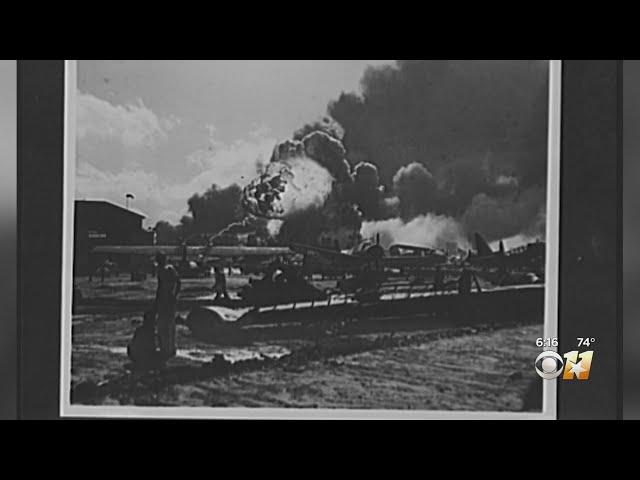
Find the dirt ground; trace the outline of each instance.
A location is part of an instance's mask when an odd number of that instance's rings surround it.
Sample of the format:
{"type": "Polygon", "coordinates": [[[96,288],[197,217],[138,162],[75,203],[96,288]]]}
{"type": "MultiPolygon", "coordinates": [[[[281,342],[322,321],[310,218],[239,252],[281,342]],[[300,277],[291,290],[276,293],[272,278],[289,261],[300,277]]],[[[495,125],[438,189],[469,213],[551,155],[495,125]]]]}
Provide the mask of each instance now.
{"type": "MultiPolygon", "coordinates": [[[[275,407],[406,409],[521,411],[525,403],[531,403],[529,390],[538,379],[531,365],[538,352],[534,339],[542,334],[542,326],[520,326],[495,330],[448,332],[441,338],[420,340],[421,331],[406,333],[407,345],[385,348],[377,348],[348,355],[329,355],[306,362],[274,364],[251,371],[191,379],[154,382],[155,386],[138,387],[123,394],[109,395],[90,403],[144,405],[275,407]]],[[[93,319],[79,318],[74,321],[74,339],[72,375],[74,385],[89,381],[96,384],[114,378],[122,378],[127,359],[126,346],[135,317],[93,319]]],[[[270,356],[276,359],[309,344],[303,341],[274,344],[252,344],[245,347],[224,347],[199,343],[191,338],[186,327],[178,326],[179,356],[171,361],[170,368],[188,368],[187,372],[198,372],[217,352],[232,360],[270,356]]],[[[382,335],[370,335],[367,341],[373,342],[382,335]]]]}
{"type": "Polygon", "coordinates": [[[167,405],[269,407],[450,410],[507,411],[521,411],[532,382],[540,381],[532,368],[533,360],[538,353],[534,339],[542,333],[540,328],[531,326],[514,328],[438,340],[428,343],[391,349],[377,350],[312,362],[307,366],[294,369],[277,369],[263,370],[185,385],[174,385],[156,395],[158,402],[167,405]]]}

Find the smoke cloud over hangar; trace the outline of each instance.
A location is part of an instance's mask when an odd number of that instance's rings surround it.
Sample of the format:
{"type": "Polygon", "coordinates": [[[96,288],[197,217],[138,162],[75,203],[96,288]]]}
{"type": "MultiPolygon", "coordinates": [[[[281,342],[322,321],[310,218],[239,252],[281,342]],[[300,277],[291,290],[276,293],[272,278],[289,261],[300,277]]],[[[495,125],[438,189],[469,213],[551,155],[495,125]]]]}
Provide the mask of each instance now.
{"type": "Polygon", "coordinates": [[[465,249],[476,231],[482,232],[489,241],[512,237],[537,238],[544,235],[546,178],[547,84],[547,63],[542,61],[398,61],[393,65],[368,67],[362,75],[360,92],[337,92],[322,119],[302,125],[290,138],[277,143],[268,162],[257,164],[258,173],[242,190],[240,204],[224,210],[243,211],[252,224],[260,223],[262,233],[281,241],[303,241],[318,243],[320,235],[338,241],[345,248],[361,237],[380,233],[399,241],[414,241],[440,247],[454,243],[465,249]]]}

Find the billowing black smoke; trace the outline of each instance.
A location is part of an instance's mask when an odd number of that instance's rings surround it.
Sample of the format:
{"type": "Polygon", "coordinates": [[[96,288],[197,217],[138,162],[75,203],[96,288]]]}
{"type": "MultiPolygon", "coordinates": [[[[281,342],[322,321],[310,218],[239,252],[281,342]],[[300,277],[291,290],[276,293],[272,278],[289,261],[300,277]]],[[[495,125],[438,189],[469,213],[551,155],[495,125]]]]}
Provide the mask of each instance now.
{"type": "Polygon", "coordinates": [[[491,239],[497,239],[506,238],[521,234],[527,237],[535,237],[544,231],[545,211],[540,207],[545,205],[545,191],[539,187],[532,187],[526,190],[502,197],[492,197],[482,192],[476,195],[460,220],[468,232],[482,232],[485,237],[491,239]]]}
{"type": "MultiPolygon", "coordinates": [[[[547,111],[547,61],[475,61],[398,61],[395,66],[368,68],[361,81],[362,94],[344,93],[329,105],[328,112],[344,129],[343,141],[349,162],[353,165],[364,161],[377,167],[380,182],[388,193],[382,204],[396,206],[398,215],[406,221],[423,214],[445,215],[460,221],[469,237],[476,231],[483,232],[490,240],[525,232],[540,235],[545,206],[547,111]]],[[[369,206],[363,211],[366,220],[393,214],[393,209],[378,210],[369,206]]]]}
{"type": "Polygon", "coordinates": [[[341,125],[340,125],[331,117],[326,116],[319,120],[305,125],[296,131],[293,135],[293,140],[297,140],[299,141],[309,134],[315,132],[323,132],[336,139],[341,141],[344,135],[344,131],[341,125]]]}
{"type": "Polygon", "coordinates": [[[359,162],[353,170],[352,177],[353,181],[348,194],[351,201],[365,219],[379,219],[384,218],[390,215],[391,211],[386,205],[384,201],[384,189],[380,184],[377,167],[371,163],[367,162],[359,162]]]}
{"type": "Polygon", "coordinates": [[[399,168],[414,162],[424,163],[433,173],[456,162],[480,163],[489,155],[493,164],[503,169],[515,169],[523,175],[524,184],[528,185],[544,181],[545,163],[539,160],[546,154],[547,62],[517,61],[398,61],[396,66],[368,68],[361,81],[362,95],[345,93],[329,105],[329,114],[345,129],[343,140],[349,159],[365,157],[378,166],[383,183],[388,184],[399,168]]]}
{"type": "Polygon", "coordinates": [[[425,214],[431,212],[437,212],[438,202],[437,195],[438,195],[436,182],[433,176],[423,164],[417,162],[413,162],[400,168],[393,177],[393,187],[399,201],[399,206],[401,217],[406,220],[410,220],[420,214],[425,214]]]}
{"type": "Polygon", "coordinates": [[[188,199],[188,209],[193,220],[191,228],[192,233],[213,233],[221,230],[230,224],[241,220],[245,217],[240,204],[242,189],[237,185],[233,184],[225,188],[221,188],[214,184],[202,194],[197,193],[188,199]]]}
{"type": "Polygon", "coordinates": [[[155,226],[157,236],[156,241],[160,244],[200,243],[208,240],[210,236],[242,220],[245,216],[241,206],[242,189],[236,184],[222,188],[214,184],[203,192],[193,194],[187,201],[189,215],[184,215],[176,226],[166,221],[158,221],[155,226]]]}
{"type": "Polygon", "coordinates": [[[242,222],[237,228],[248,228],[243,215],[263,218],[261,224],[252,221],[250,226],[286,242],[318,243],[323,238],[342,247],[355,243],[359,234],[404,235],[391,240],[428,243],[439,248],[454,243],[466,248],[474,232],[481,232],[489,241],[519,235],[532,237],[544,234],[546,178],[548,62],[544,61],[397,61],[396,65],[367,68],[361,80],[361,94],[343,93],[328,105],[328,117],[301,127],[290,139],[277,145],[262,174],[245,188],[240,199],[237,187],[225,192],[215,188],[201,196],[195,196],[188,202],[196,230],[219,231],[225,224],[242,222]]]}

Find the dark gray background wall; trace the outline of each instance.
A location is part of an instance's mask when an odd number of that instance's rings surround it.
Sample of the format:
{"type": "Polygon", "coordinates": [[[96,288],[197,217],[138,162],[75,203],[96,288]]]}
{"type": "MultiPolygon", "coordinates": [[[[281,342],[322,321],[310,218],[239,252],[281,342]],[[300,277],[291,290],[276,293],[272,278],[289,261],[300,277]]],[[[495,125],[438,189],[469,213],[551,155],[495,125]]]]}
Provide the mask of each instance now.
{"type": "Polygon", "coordinates": [[[621,229],[619,218],[620,193],[618,183],[621,165],[619,161],[620,148],[620,61],[567,60],[563,63],[561,167],[561,217],[559,349],[562,353],[577,349],[576,337],[595,337],[594,354],[589,381],[558,381],[558,416],[562,419],[613,419],[621,415],[621,376],[617,365],[621,351],[619,347],[621,331],[618,314],[619,244],[621,229]]]}

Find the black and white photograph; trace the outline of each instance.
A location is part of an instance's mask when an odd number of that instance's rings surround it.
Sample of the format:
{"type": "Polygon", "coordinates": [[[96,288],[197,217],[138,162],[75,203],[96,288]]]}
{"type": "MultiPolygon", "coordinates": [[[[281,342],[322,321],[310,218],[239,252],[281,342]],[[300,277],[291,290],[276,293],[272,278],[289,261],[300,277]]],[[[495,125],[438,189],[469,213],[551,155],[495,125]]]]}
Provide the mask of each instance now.
{"type": "Polygon", "coordinates": [[[82,60],[66,62],[61,414],[86,416],[261,417],[274,418],[404,416],[415,418],[552,418],[555,413],[555,384],[545,383],[533,367],[542,339],[555,337],[557,317],[560,62],[543,60],[82,60]]]}

